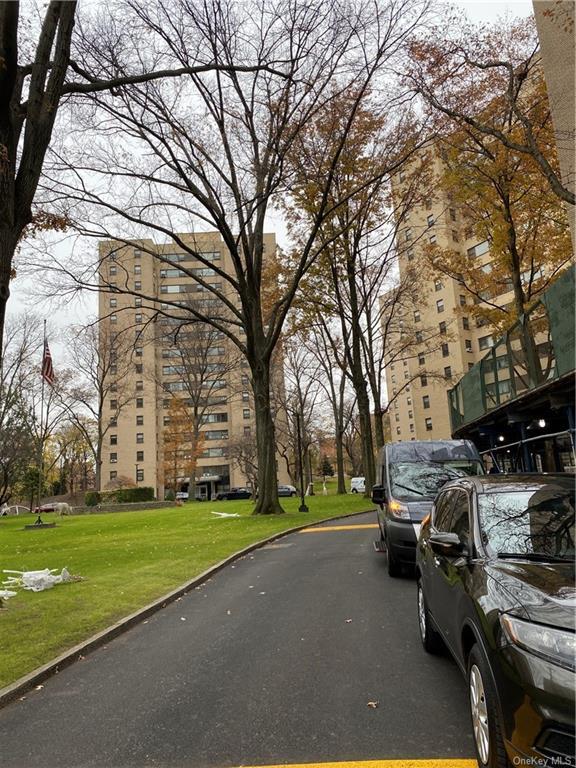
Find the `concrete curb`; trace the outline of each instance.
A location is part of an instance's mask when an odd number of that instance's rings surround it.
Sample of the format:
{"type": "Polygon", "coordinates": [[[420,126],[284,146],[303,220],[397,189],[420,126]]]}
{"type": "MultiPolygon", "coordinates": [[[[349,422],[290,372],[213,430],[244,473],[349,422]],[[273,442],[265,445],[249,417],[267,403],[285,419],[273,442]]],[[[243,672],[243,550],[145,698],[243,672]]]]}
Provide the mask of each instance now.
{"type": "Polygon", "coordinates": [[[0,689],[0,708],[8,704],[61,670],[100,647],[201,584],[228,565],[257,549],[271,542],[306,528],[318,526],[330,521],[354,517],[374,510],[370,509],[359,512],[355,512],[324,519],[324,520],[297,526],[254,543],[222,560],[184,584],[105,629],[71,648],[51,661],[19,679],[7,687],[0,689]]]}

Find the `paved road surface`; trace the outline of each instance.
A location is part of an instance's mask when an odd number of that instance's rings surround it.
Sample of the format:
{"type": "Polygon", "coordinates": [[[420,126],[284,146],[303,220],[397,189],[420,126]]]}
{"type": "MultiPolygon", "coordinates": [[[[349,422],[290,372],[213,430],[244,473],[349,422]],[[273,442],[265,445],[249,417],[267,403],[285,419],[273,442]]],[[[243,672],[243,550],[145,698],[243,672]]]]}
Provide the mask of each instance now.
{"type": "Polygon", "coordinates": [[[212,580],[45,683],[44,688],[0,710],[0,768],[147,768],[151,766],[195,768],[409,758],[469,758],[473,756],[464,680],[449,657],[429,658],[420,647],[415,606],[415,584],[411,578],[390,579],[385,572],[385,557],[372,551],[374,514],[345,520],[355,528],[294,534],[257,551],[214,576],[212,580]]]}

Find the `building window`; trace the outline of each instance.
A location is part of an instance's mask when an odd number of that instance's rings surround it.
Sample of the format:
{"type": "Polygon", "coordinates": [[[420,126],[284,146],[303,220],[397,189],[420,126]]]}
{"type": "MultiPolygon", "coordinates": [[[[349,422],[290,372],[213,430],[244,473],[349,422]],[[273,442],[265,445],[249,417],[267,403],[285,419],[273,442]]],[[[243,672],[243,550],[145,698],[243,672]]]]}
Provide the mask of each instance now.
{"type": "Polygon", "coordinates": [[[243,429],[244,438],[245,437],[251,437],[251,427],[249,426],[245,426],[243,429]]]}
{"type": "Polygon", "coordinates": [[[416,311],[418,310],[414,311],[414,320],[415,322],[419,322],[421,320],[421,316],[420,311],[416,311]]]}
{"type": "Polygon", "coordinates": [[[110,455],[109,459],[110,463],[117,463],[117,453],[110,453],[110,455]]]}
{"type": "Polygon", "coordinates": [[[142,272],[142,268],[140,264],[135,264],[134,267],[134,274],[137,275],[141,275],[142,272]]]}
{"type": "Polygon", "coordinates": [[[109,267],[109,275],[113,276],[117,275],[117,269],[116,265],[112,264],[109,267]]]}
{"type": "Polygon", "coordinates": [[[144,415],[142,414],[138,414],[136,417],[136,425],[138,426],[142,426],[144,423],[144,415]]]}
{"type": "Polygon", "coordinates": [[[136,481],[139,482],[143,482],[144,480],[144,470],[139,468],[137,468],[136,473],[136,481]]]}
{"type": "Polygon", "coordinates": [[[138,291],[141,290],[142,285],[141,282],[142,281],[135,281],[134,284],[134,289],[138,291]]]}
{"type": "Polygon", "coordinates": [[[136,454],[136,461],[144,461],[144,451],[137,451],[136,454]]]}
{"type": "Polygon", "coordinates": [[[446,366],[444,369],[444,375],[446,379],[451,379],[452,377],[452,375],[451,366],[446,366]]]}
{"type": "Polygon", "coordinates": [[[142,298],[140,297],[135,297],[135,308],[142,307],[142,298]]]}
{"type": "Polygon", "coordinates": [[[110,402],[110,409],[114,410],[117,409],[118,405],[118,403],[117,399],[111,399],[110,402]]]}
{"type": "Polygon", "coordinates": [[[115,417],[111,417],[109,420],[109,425],[112,427],[117,427],[117,418],[115,417]]]}
{"type": "Polygon", "coordinates": [[[437,242],[437,238],[436,234],[432,234],[429,238],[429,242],[430,244],[434,244],[437,242]]]}
{"type": "Polygon", "coordinates": [[[250,396],[249,392],[242,392],[242,401],[245,402],[249,402],[250,398],[250,396]]]}
{"type": "Polygon", "coordinates": [[[462,320],[463,329],[465,330],[469,330],[470,326],[468,317],[463,317],[462,320]]]}
{"type": "Polygon", "coordinates": [[[116,479],[117,477],[117,471],[110,471],[109,476],[110,481],[112,481],[116,479]]]}
{"type": "Polygon", "coordinates": [[[136,364],[135,365],[135,372],[138,374],[142,374],[143,372],[143,365],[140,363],[136,364]]]}
{"type": "Polygon", "coordinates": [[[409,429],[411,433],[414,433],[415,430],[413,422],[409,424],[409,429]]]}
{"type": "Polygon", "coordinates": [[[411,411],[408,411],[408,418],[411,419],[413,418],[413,411],[409,410],[411,411]]]}
{"type": "Polygon", "coordinates": [[[420,383],[422,387],[427,386],[427,376],[425,375],[421,375],[420,378],[420,383]]]}
{"type": "Polygon", "coordinates": [[[440,299],[436,301],[437,312],[440,313],[444,312],[444,300],[442,299],[440,299]]]}
{"type": "Polygon", "coordinates": [[[469,362],[468,365],[468,370],[470,370],[474,367],[474,363],[469,362]]]}
{"type": "Polygon", "coordinates": [[[113,324],[117,324],[117,321],[118,319],[116,314],[111,314],[109,317],[110,323],[113,324]]]}
{"type": "Polygon", "coordinates": [[[143,348],[141,347],[135,347],[134,349],[134,353],[136,357],[142,357],[143,355],[143,348]]]}
{"type": "Polygon", "coordinates": [[[405,231],[405,240],[408,241],[412,240],[412,232],[410,228],[407,228],[405,231]]]}
{"type": "Polygon", "coordinates": [[[110,374],[114,375],[117,374],[117,363],[116,365],[115,363],[110,365],[110,374]]]}
{"type": "Polygon", "coordinates": [[[480,350],[490,349],[494,344],[493,339],[491,335],[486,335],[488,336],[480,337],[478,341],[480,350]]]}
{"type": "Polygon", "coordinates": [[[447,331],[447,326],[445,321],[441,321],[439,324],[439,330],[440,334],[445,335],[447,331]]]}
{"type": "Polygon", "coordinates": [[[401,434],[401,429],[398,425],[398,427],[396,427],[396,434],[399,435],[401,434]]]}
{"type": "Polygon", "coordinates": [[[449,352],[449,344],[444,342],[441,346],[442,356],[444,357],[448,357],[450,353],[449,352]]]}
{"type": "Polygon", "coordinates": [[[137,380],[135,384],[135,387],[136,391],[142,391],[143,389],[143,380],[137,380]]]}
{"type": "Polygon", "coordinates": [[[243,418],[246,419],[250,419],[251,414],[250,409],[243,409],[243,418]]]}
{"type": "Polygon", "coordinates": [[[434,284],[435,290],[436,292],[442,290],[443,286],[443,284],[441,280],[436,280],[434,284]]]}
{"type": "Polygon", "coordinates": [[[449,212],[451,221],[455,221],[457,220],[456,211],[455,209],[451,208],[450,207],[449,212]]]}
{"type": "Polygon", "coordinates": [[[412,401],[411,397],[407,397],[407,399],[406,401],[408,406],[410,406],[412,405],[412,401]]]}
{"type": "Polygon", "coordinates": [[[415,341],[418,343],[422,343],[423,339],[423,336],[422,331],[417,331],[415,334],[415,341]]]}
{"type": "Polygon", "coordinates": [[[109,303],[110,308],[116,308],[117,306],[117,298],[113,297],[114,298],[110,298],[109,303]]]}
{"type": "Polygon", "coordinates": [[[428,214],[427,221],[428,227],[429,227],[433,226],[434,222],[434,217],[431,213],[429,216],[428,214]]]}
{"type": "Polygon", "coordinates": [[[413,260],[414,256],[414,252],[413,248],[409,248],[406,252],[407,258],[409,261],[413,260]]]}
{"type": "Polygon", "coordinates": [[[406,176],[405,171],[401,169],[399,172],[399,178],[400,182],[406,181],[405,180],[406,176]]]}
{"type": "Polygon", "coordinates": [[[136,407],[139,408],[143,408],[144,406],[144,398],[140,397],[136,398],[136,407]]]}
{"type": "Polygon", "coordinates": [[[422,397],[423,403],[423,408],[425,409],[429,409],[430,407],[430,399],[429,395],[426,395],[422,397]]]}
{"type": "Polygon", "coordinates": [[[466,306],[466,304],[467,304],[465,295],[461,295],[460,294],[459,299],[460,306],[466,306]]]}
{"type": "Polygon", "coordinates": [[[110,392],[117,392],[118,387],[116,382],[114,382],[110,384],[110,392]]]}
{"type": "Polygon", "coordinates": [[[465,348],[467,352],[472,352],[472,341],[469,339],[465,339],[465,348]]]}
{"type": "Polygon", "coordinates": [[[426,430],[428,431],[432,431],[433,427],[431,418],[426,418],[425,421],[426,430]]]}
{"type": "Polygon", "coordinates": [[[136,442],[137,444],[141,444],[144,443],[144,433],[137,433],[136,436],[136,442]]]}
{"type": "Polygon", "coordinates": [[[467,253],[470,258],[475,258],[485,254],[489,251],[489,245],[487,241],[484,241],[467,250],[467,253]]]}
{"type": "Polygon", "coordinates": [[[143,317],[141,313],[136,313],[135,316],[135,323],[137,324],[141,324],[143,321],[143,317]]]}
{"type": "Polygon", "coordinates": [[[395,413],[395,421],[398,422],[400,421],[400,417],[399,413],[395,413]]]}
{"type": "Polygon", "coordinates": [[[452,230],[451,232],[452,240],[455,242],[459,242],[459,238],[458,233],[456,230],[452,230]]]}
{"type": "Polygon", "coordinates": [[[111,434],[110,437],[110,445],[117,445],[117,434],[111,434]]]}
{"type": "Polygon", "coordinates": [[[425,363],[425,356],[423,353],[419,353],[418,356],[418,364],[420,365],[424,365],[425,363]]]}

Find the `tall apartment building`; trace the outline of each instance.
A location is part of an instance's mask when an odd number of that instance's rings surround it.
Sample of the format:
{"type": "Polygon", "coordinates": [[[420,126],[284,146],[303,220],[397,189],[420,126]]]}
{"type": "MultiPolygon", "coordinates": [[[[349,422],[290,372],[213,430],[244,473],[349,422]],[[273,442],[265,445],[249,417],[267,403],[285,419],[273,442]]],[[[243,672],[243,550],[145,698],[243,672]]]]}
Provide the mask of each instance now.
{"type": "MultiPolygon", "coordinates": [[[[210,499],[217,491],[247,484],[247,479],[230,455],[230,444],[252,441],[255,435],[254,406],[247,363],[241,358],[235,345],[222,333],[214,329],[189,331],[195,326],[182,326],[175,303],[185,306],[190,301],[205,313],[221,311],[221,301],[198,283],[190,273],[223,289],[221,276],[175,244],[158,245],[151,240],[142,240],[128,247],[108,240],[100,244],[101,284],[99,311],[102,343],[117,345],[117,352],[113,348],[110,375],[122,375],[118,393],[111,392],[102,416],[110,426],[106,435],[102,459],[101,485],[105,490],[127,477],[138,485],[154,487],[158,498],[163,498],[166,482],[166,430],[170,428],[171,406],[178,397],[190,408],[191,403],[183,375],[187,338],[193,332],[206,340],[204,378],[199,385],[207,393],[202,399],[201,444],[196,467],[196,495],[210,499]],[[160,253],[170,264],[151,255],[160,253]],[[122,289],[133,291],[135,295],[121,293],[122,289]],[[177,267],[181,263],[186,272],[177,267]]],[[[199,233],[179,236],[193,249],[224,272],[233,273],[230,255],[218,233],[199,233]]],[[[266,253],[275,254],[275,236],[268,233],[265,237],[266,253]]],[[[190,473],[183,471],[178,478],[178,487],[187,490],[190,473]]]]}
{"type": "MultiPolygon", "coordinates": [[[[403,212],[397,235],[397,247],[400,279],[409,278],[418,283],[418,302],[404,312],[405,332],[413,335],[414,342],[409,345],[405,356],[396,357],[386,366],[386,382],[390,407],[391,441],[434,439],[449,439],[451,433],[447,392],[486,352],[493,344],[493,338],[489,327],[479,323],[467,314],[467,307],[473,306],[473,299],[456,280],[446,276],[435,276],[430,268],[424,269],[423,250],[433,244],[459,252],[463,259],[474,259],[479,269],[488,269],[490,258],[488,242],[479,242],[457,208],[438,187],[428,201],[420,199],[403,212]]],[[[406,179],[403,172],[396,177],[394,184],[398,196],[406,179]]],[[[435,175],[441,175],[440,159],[430,156],[435,175]]],[[[511,294],[505,293],[497,300],[507,304],[511,299],[511,294]]]]}

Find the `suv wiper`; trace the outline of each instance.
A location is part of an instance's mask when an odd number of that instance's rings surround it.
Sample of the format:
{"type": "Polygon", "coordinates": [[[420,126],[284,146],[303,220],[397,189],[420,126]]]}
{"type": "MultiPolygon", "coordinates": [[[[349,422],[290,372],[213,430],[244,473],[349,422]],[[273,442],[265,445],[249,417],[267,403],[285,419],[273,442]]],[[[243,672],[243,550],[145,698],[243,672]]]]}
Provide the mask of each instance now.
{"type": "Polygon", "coordinates": [[[500,559],[523,559],[538,562],[552,562],[556,563],[573,562],[571,558],[565,558],[544,553],[536,552],[520,553],[498,552],[496,556],[500,559]]]}

